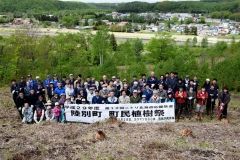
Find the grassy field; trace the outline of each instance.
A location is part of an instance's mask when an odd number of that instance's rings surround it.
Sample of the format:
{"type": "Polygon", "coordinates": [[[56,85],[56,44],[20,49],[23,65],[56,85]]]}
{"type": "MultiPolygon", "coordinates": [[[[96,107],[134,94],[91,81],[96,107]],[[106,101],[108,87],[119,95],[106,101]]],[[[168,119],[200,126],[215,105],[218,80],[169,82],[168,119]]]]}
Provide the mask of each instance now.
{"type": "Polygon", "coordinates": [[[169,159],[173,160],[192,159],[196,160],[209,159],[223,159],[240,160],[240,154],[240,101],[239,97],[234,95],[230,105],[229,122],[225,121],[220,122],[214,119],[212,120],[206,117],[203,122],[196,122],[194,119],[190,120],[181,120],[177,123],[157,124],[128,124],[120,122],[105,121],[105,122],[91,124],[69,123],[65,124],[47,123],[27,125],[21,123],[17,113],[13,106],[13,104],[8,89],[4,87],[0,93],[0,159],[30,160],[53,159],[69,160],[70,159],[104,159],[108,160],[117,159],[169,159]],[[106,134],[106,139],[99,141],[95,139],[95,133],[100,130],[106,134]],[[182,135],[182,131],[186,129],[191,130],[193,135],[182,135]]]}

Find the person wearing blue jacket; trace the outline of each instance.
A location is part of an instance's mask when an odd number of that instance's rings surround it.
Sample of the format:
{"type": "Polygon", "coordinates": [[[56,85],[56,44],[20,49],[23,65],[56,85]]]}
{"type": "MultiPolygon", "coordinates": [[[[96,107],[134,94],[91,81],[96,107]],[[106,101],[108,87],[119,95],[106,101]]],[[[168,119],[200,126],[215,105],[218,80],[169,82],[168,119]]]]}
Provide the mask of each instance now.
{"type": "Polygon", "coordinates": [[[148,76],[147,83],[147,84],[151,85],[155,84],[154,85],[158,84],[158,80],[157,77],[156,77],[154,72],[151,72],[151,74],[149,78],[148,76]]]}
{"type": "Polygon", "coordinates": [[[59,97],[61,94],[65,93],[65,89],[66,88],[62,87],[62,83],[60,82],[57,84],[57,88],[55,88],[54,93],[58,94],[59,97]]]}
{"type": "Polygon", "coordinates": [[[143,95],[147,96],[146,97],[146,101],[148,102],[152,96],[153,95],[153,91],[152,90],[148,84],[147,85],[146,83],[145,88],[143,91],[143,95]]]}
{"type": "Polygon", "coordinates": [[[99,91],[97,89],[95,92],[95,96],[93,96],[92,100],[92,104],[102,104],[103,98],[99,95],[99,91]]]}

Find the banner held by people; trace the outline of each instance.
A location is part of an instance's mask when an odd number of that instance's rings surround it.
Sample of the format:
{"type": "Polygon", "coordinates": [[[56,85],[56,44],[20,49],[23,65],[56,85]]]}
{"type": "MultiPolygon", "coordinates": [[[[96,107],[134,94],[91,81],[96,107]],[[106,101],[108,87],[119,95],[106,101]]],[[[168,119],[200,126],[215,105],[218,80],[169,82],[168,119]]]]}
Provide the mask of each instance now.
{"type": "Polygon", "coordinates": [[[127,104],[65,104],[65,110],[66,120],[72,122],[76,122],[93,123],[107,119],[112,116],[116,117],[119,120],[130,123],[147,123],[170,122],[175,122],[175,109],[174,104],[173,102],[170,102],[166,103],[149,103],[127,104]]]}

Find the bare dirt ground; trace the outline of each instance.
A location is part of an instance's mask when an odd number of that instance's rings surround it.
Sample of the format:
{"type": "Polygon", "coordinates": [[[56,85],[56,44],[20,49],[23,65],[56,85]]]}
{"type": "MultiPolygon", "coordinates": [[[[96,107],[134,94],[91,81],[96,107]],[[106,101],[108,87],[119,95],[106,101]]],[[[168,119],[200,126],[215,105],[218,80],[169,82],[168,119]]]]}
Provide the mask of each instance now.
{"type": "Polygon", "coordinates": [[[1,89],[0,96],[0,160],[10,159],[17,160],[35,160],[58,159],[65,160],[78,159],[110,159],[163,159],[180,160],[189,159],[196,160],[213,159],[220,160],[224,159],[229,160],[240,160],[240,111],[238,106],[239,98],[234,98],[229,116],[229,124],[225,121],[220,122],[206,118],[201,123],[194,120],[182,120],[178,123],[164,124],[129,124],[118,122],[113,123],[109,121],[99,123],[91,124],[69,123],[65,124],[47,123],[46,122],[39,125],[35,124],[30,125],[22,124],[18,116],[17,111],[13,108],[13,104],[11,98],[7,89],[1,89]],[[97,131],[102,130],[106,135],[106,139],[99,141],[94,138],[97,131]],[[188,129],[192,131],[192,135],[184,136],[180,134],[184,129],[188,129]]]}

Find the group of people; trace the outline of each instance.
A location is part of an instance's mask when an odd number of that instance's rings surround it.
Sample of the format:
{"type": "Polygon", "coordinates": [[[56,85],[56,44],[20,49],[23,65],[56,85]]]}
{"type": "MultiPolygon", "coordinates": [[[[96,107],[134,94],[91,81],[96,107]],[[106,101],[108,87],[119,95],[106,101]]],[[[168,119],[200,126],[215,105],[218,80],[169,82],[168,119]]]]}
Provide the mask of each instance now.
{"type": "Polygon", "coordinates": [[[109,78],[105,75],[98,81],[93,77],[88,77],[83,80],[81,73],[76,77],[72,74],[60,78],[56,75],[50,76],[49,74],[45,80],[41,80],[38,75],[34,80],[31,74],[26,77],[28,78],[21,77],[20,81],[12,80],[11,91],[15,104],[24,123],[39,123],[44,120],[50,121],[65,122],[65,117],[64,104],[109,104],[144,103],[155,103],[174,102],[176,119],[178,120],[183,117],[191,118],[195,114],[197,120],[202,120],[204,114],[213,116],[216,112],[219,119],[228,117],[227,116],[228,103],[230,102],[230,94],[226,86],[220,91],[216,78],[211,80],[207,78],[205,82],[201,87],[196,76],[191,79],[188,75],[183,78],[185,79],[180,78],[176,72],[167,73],[158,77],[152,71],[149,76],[148,76],[142,73],[141,77],[133,76],[132,80],[128,81],[119,77],[113,76],[109,78]]]}

